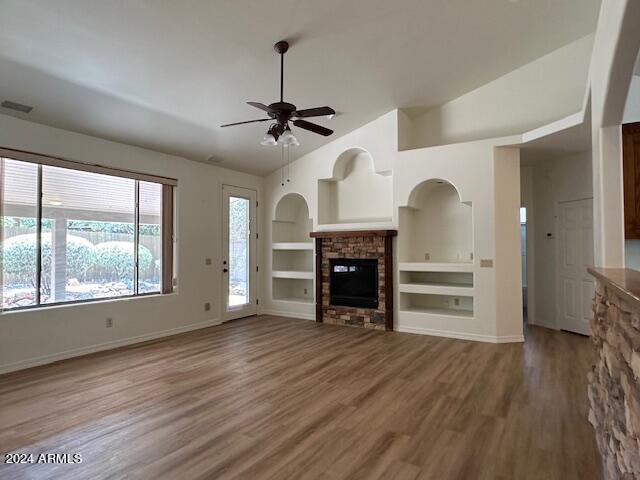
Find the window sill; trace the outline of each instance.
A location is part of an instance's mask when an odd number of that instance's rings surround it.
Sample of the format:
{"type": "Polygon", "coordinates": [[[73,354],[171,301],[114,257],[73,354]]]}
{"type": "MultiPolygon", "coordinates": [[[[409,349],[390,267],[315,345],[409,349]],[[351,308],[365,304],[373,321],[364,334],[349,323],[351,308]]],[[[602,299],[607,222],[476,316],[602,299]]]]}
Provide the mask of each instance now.
{"type": "Polygon", "coordinates": [[[0,315],[6,315],[38,311],[37,312],[56,309],[101,304],[119,302],[126,302],[152,298],[159,298],[177,296],[179,292],[175,291],[173,292],[164,294],[162,293],[152,293],[117,297],[91,300],[79,300],[77,301],[27,306],[4,310],[0,310],[0,315]]]}

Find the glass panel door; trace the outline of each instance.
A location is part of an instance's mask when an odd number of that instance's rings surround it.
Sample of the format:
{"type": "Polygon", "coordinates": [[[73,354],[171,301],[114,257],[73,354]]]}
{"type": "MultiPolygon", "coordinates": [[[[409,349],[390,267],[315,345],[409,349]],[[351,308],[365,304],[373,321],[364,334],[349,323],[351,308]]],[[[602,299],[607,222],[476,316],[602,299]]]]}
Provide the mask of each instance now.
{"type": "Polygon", "coordinates": [[[225,302],[224,319],[227,320],[256,314],[256,243],[257,223],[255,219],[256,213],[256,191],[228,186],[223,186],[223,253],[223,297],[225,302]]]}

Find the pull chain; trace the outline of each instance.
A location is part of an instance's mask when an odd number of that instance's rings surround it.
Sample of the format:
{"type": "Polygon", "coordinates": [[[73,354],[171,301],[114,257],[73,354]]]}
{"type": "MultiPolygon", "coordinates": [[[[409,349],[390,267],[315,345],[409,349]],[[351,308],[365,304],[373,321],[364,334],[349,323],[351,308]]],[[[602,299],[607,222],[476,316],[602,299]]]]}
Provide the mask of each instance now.
{"type": "Polygon", "coordinates": [[[281,186],[284,186],[284,146],[281,146],[281,186]]]}

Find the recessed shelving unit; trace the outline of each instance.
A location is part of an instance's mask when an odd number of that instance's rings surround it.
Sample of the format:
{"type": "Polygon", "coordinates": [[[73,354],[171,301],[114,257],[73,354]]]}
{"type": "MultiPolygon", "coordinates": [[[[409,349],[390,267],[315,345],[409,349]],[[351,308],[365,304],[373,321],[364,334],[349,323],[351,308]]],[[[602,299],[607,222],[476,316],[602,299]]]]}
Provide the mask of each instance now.
{"type": "Polygon", "coordinates": [[[462,202],[456,188],[446,181],[435,179],[427,181],[416,187],[409,197],[408,206],[400,208],[399,215],[398,255],[400,314],[423,318],[428,315],[473,318],[474,286],[472,211],[471,203],[462,202]]]}
{"type": "Polygon", "coordinates": [[[399,292],[404,293],[427,294],[433,294],[455,296],[468,296],[473,294],[473,273],[469,272],[432,272],[410,271],[400,271],[399,286],[399,292]]]}
{"type": "Polygon", "coordinates": [[[463,264],[473,262],[473,248],[472,207],[470,202],[462,202],[455,187],[446,181],[433,179],[425,182],[416,187],[410,195],[408,205],[399,209],[399,219],[398,252],[400,262],[427,262],[433,264],[446,264],[450,263],[463,264]]]}
{"type": "Polygon", "coordinates": [[[272,296],[273,300],[288,302],[305,303],[313,303],[313,283],[314,279],[313,264],[313,242],[309,235],[312,229],[312,221],[309,216],[309,210],[305,200],[300,194],[286,194],[278,203],[275,210],[275,217],[272,223],[272,296]]]}
{"type": "Polygon", "coordinates": [[[392,223],[393,213],[393,181],[391,172],[376,172],[373,159],[368,152],[360,148],[352,148],[342,153],[336,160],[331,178],[319,179],[318,184],[318,221],[319,229],[326,225],[331,229],[339,229],[345,225],[365,225],[384,226],[392,223]]]}

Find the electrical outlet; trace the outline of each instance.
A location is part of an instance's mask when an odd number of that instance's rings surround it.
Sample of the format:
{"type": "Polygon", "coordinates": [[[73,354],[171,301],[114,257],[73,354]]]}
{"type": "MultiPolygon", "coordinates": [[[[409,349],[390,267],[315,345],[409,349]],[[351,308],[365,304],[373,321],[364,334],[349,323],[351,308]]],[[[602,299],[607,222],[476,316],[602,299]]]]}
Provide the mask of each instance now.
{"type": "Polygon", "coordinates": [[[425,253],[424,257],[425,261],[429,261],[430,259],[430,255],[429,253],[425,253]]]}
{"type": "Polygon", "coordinates": [[[204,305],[204,310],[206,311],[210,311],[211,307],[211,304],[208,302],[207,301],[204,305]]]}
{"type": "Polygon", "coordinates": [[[306,288],[304,288],[304,295],[307,295],[308,293],[308,289],[306,288]]]}
{"type": "Polygon", "coordinates": [[[206,258],[205,261],[205,265],[208,265],[206,266],[212,265],[212,259],[210,258],[206,258]]]}
{"type": "Polygon", "coordinates": [[[109,317],[107,319],[106,317],[105,326],[107,328],[112,328],[113,326],[113,318],[109,317]]]}
{"type": "Polygon", "coordinates": [[[458,298],[454,298],[454,304],[455,306],[459,306],[460,304],[460,299],[458,298]]]}

